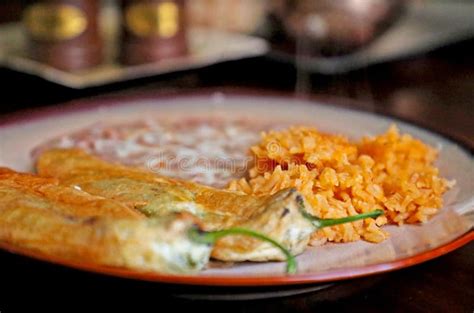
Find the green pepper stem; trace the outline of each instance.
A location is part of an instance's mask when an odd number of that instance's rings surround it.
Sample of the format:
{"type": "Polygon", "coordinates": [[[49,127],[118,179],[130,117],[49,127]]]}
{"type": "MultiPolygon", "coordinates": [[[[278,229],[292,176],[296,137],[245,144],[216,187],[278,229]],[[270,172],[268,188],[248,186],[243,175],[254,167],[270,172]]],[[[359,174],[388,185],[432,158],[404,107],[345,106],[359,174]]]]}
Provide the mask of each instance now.
{"type": "Polygon", "coordinates": [[[223,230],[208,232],[201,231],[197,228],[191,228],[189,234],[190,239],[196,242],[207,244],[213,244],[219,239],[226,236],[233,235],[242,235],[252,237],[269,243],[273,245],[279,249],[286,257],[287,266],[286,267],[286,271],[288,274],[292,274],[296,272],[297,268],[296,260],[289,250],[274,240],[262,234],[248,229],[240,228],[231,228],[223,230]]]}
{"type": "Polygon", "coordinates": [[[313,216],[308,213],[302,208],[302,212],[305,218],[309,219],[317,229],[340,224],[351,222],[363,219],[370,218],[375,218],[383,214],[383,210],[376,210],[369,212],[347,217],[330,219],[323,219],[313,216]]]}
{"type": "Polygon", "coordinates": [[[318,217],[314,216],[310,214],[306,211],[305,204],[304,200],[302,196],[297,196],[297,202],[301,213],[305,218],[311,222],[316,229],[318,229],[326,227],[355,221],[368,218],[375,218],[385,213],[381,210],[376,210],[369,212],[347,217],[331,219],[322,219],[318,217]]]}

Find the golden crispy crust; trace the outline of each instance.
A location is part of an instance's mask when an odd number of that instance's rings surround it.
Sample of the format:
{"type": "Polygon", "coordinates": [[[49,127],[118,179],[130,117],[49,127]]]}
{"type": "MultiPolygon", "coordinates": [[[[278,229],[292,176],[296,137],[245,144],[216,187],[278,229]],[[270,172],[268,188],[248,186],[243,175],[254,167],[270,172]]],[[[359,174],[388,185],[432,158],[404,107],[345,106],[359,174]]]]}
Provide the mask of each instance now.
{"type": "MultiPolygon", "coordinates": [[[[8,202],[1,201],[0,206],[0,240],[15,245],[41,252],[41,253],[69,259],[74,259],[86,262],[111,263],[110,261],[103,262],[105,259],[109,259],[109,255],[113,254],[116,247],[112,244],[115,240],[105,238],[102,234],[102,227],[98,220],[90,219],[83,219],[65,216],[57,212],[39,207],[41,202],[37,199],[35,200],[39,205],[24,203],[26,201],[8,202]]],[[[33,196],[30,200],[37,198],[33,196]]]]}
{"type": "MultiPolygon", "coordinates": [[[[287,189],[279,192],[266,202],[266,205],[255,211],[251,217],[242,222],[238,222],[233,226],[241,228],[251,229],[267,235],[281,244],[294,254],[300,254],[305,250],[308,244],[310,236],[314,231],[314,227],[307,219],[302,216],[299,202],[304,200],[298,200],[299,194],[293,189],[287,189]]],[[[285,260],[285,256],[267,243],[247,237],[241,236],[223,237],[216,243],[212,252],[212,257],[219,260],[235,262],[249,260],[256,261],[285,260]]]]}
{"type": "MultiPolygon", "coordinates": [[[[258,197],[220,190],[190,182],[159,176],[154,173],[105,162],[80,150],[65,150],[58,149],[45,152],[38,158],[37,169],[40,174],[57,178],[66,185],[77,185],[90,193],[119,201],[131,207],[141,210],[151,216],[167,210],[186,210],[201,217],[204,230],[219,230],[231,227],[238,227],[250,229],[260,232],[283,244],[296,254],[304,251],[314,227],[302,216],[296,199],[298,195],[296,191],[285,190],[273,196],[258,197]]],[[[220,239],[213,251],[213,257],[221,260],[232,261],[250,260],[254,261],[283,260],[284,256],[279,250],[269,244],[253,238],[236,236],[220,239]]]]}
{"type": "Polygon", "coordinates": [[[117,202],[103,197],[91,195],[77,188],[60,185],[58,179],[54,178],[46,178],[24,173],[18,173],[6,168],[0,168],[0,192],[2,192],[2,198],[0,201],[5,205],[22,202],[26,197],[39,197],[48,203],[49,209],[73,216],[82,217],[105,216],[113,218],[118,218],[139,219],[144,217],[141,213],[117,202]]]}
{"type": "Polygon", "coordinates": [[[34,203],[6,203],[0,202],[0,241],[13,245],[32,250],[42,254],[81,262],[131,268],[139,270],[148,270],[171,273],[190,273],[200,270],[208,261],[211,248],[209,246],[191,242],[187,235],[187,230],[195,225],[193,219],[185,216],[175,216],[160,220],[146,219],[135,220],[127,219],[93,218],[83,218],[66,216],[58,212],[42,208],[35,205],[42,201],[38,196],[34,203]],[[164,249],[157,250],[157,245],[164,249]]]}
{"type": "Polygon", "coordinates": [[[137,197],[132,195],[140,195],[146,192],[152,193],[154,189],[166,193],[174,195],[178,202],[191,202],[196,205],[198,210],[203,210],[208,215],[213,215],[213,220],[207,223],[208,229],[222,229],[233,225],[238,220],[247,220],[272,197],[258,197],[221,190],[186,181],[166,177],[142,170],[106,162],[77,149],[55,149],[44,152],[38,159],[36,169],[41,176],[58,178],[62,184],[79,186],[89,193],[116,200],[133,208],[140,208],[144,205],[142,197],[137,197]],[[107,187],[96,182],[102,181],[110,183],[107,187]],[[113,185],[111,179],[119,183],[113,185]]]}
{"type": "Polygon", "coordinates": [[[16,246],[32,250],[42,254],[81,262],[92,263],[171,273],[191,273],[201,269],[208,262],[211,247],[191,241],[188,237],[188,229],[197,225],[195,218],[189,214],[169,215],[158,220],[146,218],[141,214],[113,200],[90,195],[83,191],[60,185],[56,178],[44,178],[29,174],[22,174],[0,167],[0,241],[16,246]],[[156,249],[157,245],[163,249],[156,249]]]}

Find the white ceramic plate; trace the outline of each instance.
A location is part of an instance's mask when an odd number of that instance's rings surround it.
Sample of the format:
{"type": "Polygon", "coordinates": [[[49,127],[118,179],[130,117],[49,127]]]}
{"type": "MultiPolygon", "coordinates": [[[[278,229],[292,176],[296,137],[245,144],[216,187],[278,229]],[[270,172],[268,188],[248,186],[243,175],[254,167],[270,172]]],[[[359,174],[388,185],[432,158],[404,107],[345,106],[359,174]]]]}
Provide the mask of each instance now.
{"type": "Polygon", "coordinates": [[[442,136],[417,126],[387,117],[333,106],[314,101],[299,100],[287,97],[263,95],[258,96],[204,92],[179,96],[147,96],[89,101],[8,116],[0,122],[0,166],[7,166],[19,171],[31,171],[33,166],[30,154],[33,147],[56,136],[84,128],[98,122],[114,123],[134,120],[157,115],[162,117],[191,116],[241,117],[251,119],[283,121],[288,124],[298,124],[313,125],[326,132],[345,134],[352,138],[383,133],[392,123],[396,123],[403,132],[410,134],[441,150],[437,164],[443,177],[456,180],[456,186],[445,194],[445,205],[439,214],[423,225],[388,226],[384,228],[391,233],[391,238],[377,245],[362,241],[342,244],[330,244],[310,248],[298,257],[299,273],[291,276],[285,275],[283,263],[246,263],[224,268],[210,268],[195,276],[181,276],[146,273],[73,262],[42,256],[10,246],[5,248],[24,254],[54,262],[87,270],[138,279],[185,284],[238,286],[243,285],[278,285],[326,282],[368,275],[401,268],[422,262],[449,252],[471,241],[474,236],[471,228],[473,224],[472,215],[474,204],[474,159],[467,149],[442,136]]]}

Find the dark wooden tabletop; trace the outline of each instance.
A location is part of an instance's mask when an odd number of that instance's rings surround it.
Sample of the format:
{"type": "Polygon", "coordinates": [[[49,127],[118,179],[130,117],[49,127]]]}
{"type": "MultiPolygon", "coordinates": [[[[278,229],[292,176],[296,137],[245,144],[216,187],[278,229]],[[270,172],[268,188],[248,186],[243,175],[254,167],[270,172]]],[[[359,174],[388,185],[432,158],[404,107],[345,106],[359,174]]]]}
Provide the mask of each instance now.
{"type": "MultiPolygon", "coordinates": [[[[184,309],[229,312],[287,311],[320,312],[474,312],[474,242],[445,256],[413,267],[387,274],[333,285],[323,292],[285,298],[241,302],[237,301],[225,302],[182,299],[172,296],[176,289],[163,288],[154,284],[127,281],[48,265],[0,251],[0,312],[13,312],[32,305],[40,311],[65,308],[57,300],[58,296],[71,307],[89,310],[97,307],[96,299],[109,307],[124,308],[130,306],[166,311],[170,305],[177,310],[184,309]]],[[[472,146],[474,141],[474,40],[468,40],[433,52],[345,74],[331,76],[308,74],[306,84],[298,92],[298,96],[327,96],[351,99],[350,106],[398,116],[445,132],[472,146]]],[[[280,63],[264,57],[225,63],[198,70],[182,72],[83,90],[73,90],[30,76],[0,68],[1,96],[0,113],[4,114],[22,109],[53,105],[75,99],[147,92],[177,92],[199,88],[242,88],[293,93],[295,89],[296,71],[293,65],[280,63]]]]}

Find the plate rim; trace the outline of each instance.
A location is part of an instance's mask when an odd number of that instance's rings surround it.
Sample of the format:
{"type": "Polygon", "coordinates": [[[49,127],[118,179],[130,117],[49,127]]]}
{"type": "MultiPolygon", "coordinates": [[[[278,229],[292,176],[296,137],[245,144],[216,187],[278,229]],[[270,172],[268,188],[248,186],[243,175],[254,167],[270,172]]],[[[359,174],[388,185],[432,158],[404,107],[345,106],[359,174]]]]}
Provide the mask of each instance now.
{"type": "Polygon", "coordinates": [[[117,106],[125,106],[133,101],[168,100],[175,98],[187,98],[220,95],[227,97],[243,97],[276,98],[309,102],[318,102],[314,105],[338,107],[346,110],[388,118],[421,128],[459,145],[461,149],[474,157],[474,140],[465,135],[452,133],[443,128],[410,118],[401,116],[382,110],[377,110],[377,102],[373,102],[369,108],[367,101],[352,99],[346,97],[321,94],[299,95],[288,91],[272,90],[243,87],[204,87],[202,88],[192,88],[146,91],[142,90],[128,94],[96,95],[89,98],[79,98],[34,108],[25,108],[0,114],[0,128],[14,124],[28,122],[47,117],[56,116],[72,113],[77,113],[100,107],[107,108],[117,106]]]}
{"type": "MultiPolygon", "coordinates": [[[[474,230],[470,230],[457,238],[438,247],[401,259],[382,263],[331,270],[318,273],[306,273],[291,275],[253,276],[241,276],[221,275],[217,276],[199,275],[177,275],[139,271],[123,268],[106,266],[94,263],[88,263],[78,262],[44,254],[0,241],[0,249],[8,252],[38,260],[79,270],[123,278],[162,283],[185,285],[218,286],[275,286],[325,283],[369,276],[401,269],[428,261],[446,254],[463,246],[474,240],[474,230]]],[[[85,111],[100,107],[110,107],[126,105],[133,101],[158,100],[164,100],[176,98],[190,98],[200,96],[212,96],[218,94],[230,97],[259,97],[266,98],[270,97],[311,102],[316,102],[320,105],[334,105],[345,110],[355,111],[382,117],[387,117],[421,128],[455,143],[470,156],[474,156],[474,144],[467,137],[459,136],[420,122],[392,115],[386,112],[372,111],[364,108],[364,102],[340,97],[316,95],[302,97],[287,92],[240,88],[205,88],[185,90],[173,90],[153,92],[143,91],[128,95],[114,95],[98,96],[93,98],[75,100],[59,104],[32,109],[26,109],[4,114],[0,119],[0,129],[17,124],[26,123],[47,117],[71,114],[85,111]]]]}
{"type": "Polygon", "coordinates": [[[318,273],[307,273],[287,275],[261,276],[241,276],[221,275],[217,276],[203,275],[178,275],[141,271],[117,267],[107,266],[89,262],[78,262],[45,254],[3,242],[0,242],[0,249],[18,255],[28,257],[32,259],[87,272],[129,279],[134,279],[143,281],[181,285],[208,286],[243,287],[282,286],[327,283],[365,277],[390,272],[419,264],[437,258],[464,246],[474,240],[474,230],[470,230],[456,239],[436,248],[418,254],[413,256],[393,261],[356,267],[351,267],[326,271],[318,273]]]}

